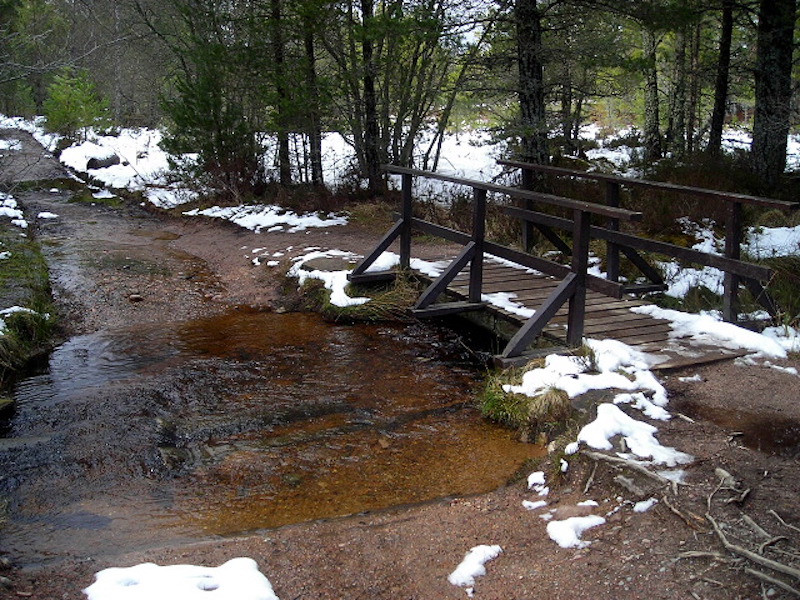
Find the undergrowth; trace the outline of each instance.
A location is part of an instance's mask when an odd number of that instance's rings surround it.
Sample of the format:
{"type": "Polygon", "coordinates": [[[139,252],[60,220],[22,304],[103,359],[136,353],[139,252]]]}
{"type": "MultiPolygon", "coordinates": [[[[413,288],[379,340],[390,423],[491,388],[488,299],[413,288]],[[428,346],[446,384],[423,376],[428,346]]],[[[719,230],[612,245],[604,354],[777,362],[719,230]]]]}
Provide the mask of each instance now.
{"type": "Polygon", "coordinates": [[[0,261],[0,309],[19,306],[34,312],[15,312],[1,317],[6,325],[0,337],[0,390],[30,358],[44,351],[48,345],[55,323],[47,265],[37,244],[28,237],[22,237],[18,228],[0,224],[0,252],[4,252],[6,257],[0,261]]]}
{"type": "MultiPolygon", "coordinates": [[[[565,391],[553,387],[545,389],[533,397],[523,394],[515,393],[505,388],[510,385],[518,385],[525,372],[545,366],[544,359],[536,359],[523,368],[510,369],[489,374],[483,390],[478,399],[480,410],[486,418],[517,431],[521,440],[543,444],[560,439],[562,435],[575,425],[577,415],[570,398],[565,391]]],[[[588,347],[584,346],[574,350],[572,355],[584,358],[588,370],[594,370],[594,355],[588,347]]]]}
{"type": "Polygon", "coordinates": [[[350,297],[369,297],[370,301],[363,304],[341,307],[330,303],[330,293],[320,279],[308,279],[301,288],[297,289],[297,282],[291,277],[284,288],[285,295],[291,309],[319,312],[325,320],[343,323],[392,321],[397,322],[405,322],[410,320],[409,311],[419,296],[421,283],[412,273],[400,272],[394,280],[386,283],[372,283],[368,285],[349,285],[347,292],[350,297]]]}

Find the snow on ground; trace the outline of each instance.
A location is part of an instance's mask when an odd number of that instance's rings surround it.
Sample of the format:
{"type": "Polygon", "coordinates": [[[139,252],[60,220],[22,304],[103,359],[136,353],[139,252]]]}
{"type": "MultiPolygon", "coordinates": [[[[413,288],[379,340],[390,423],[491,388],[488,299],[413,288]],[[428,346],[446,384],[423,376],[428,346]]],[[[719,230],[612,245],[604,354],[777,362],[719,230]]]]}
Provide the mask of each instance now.
{"type": "MultiPolygon", "coordinates": [[[[486,574],[485,564],[490,561],[498,557],[502,552],[501,546],[497,545],[480,545],[474,547],[467,553],[462,561],[448,577],[448,580],[452,585],[469,588],[475,584],[475,579],[486,574]]],[[[472,590],[468,589],[467,593],[472,597],[472,590]]]]}
{"type": "Polygon", "coordinates": [[[581,534],[591,528],[605,524],[606,520],[602,517],[597,515],[589,515],[581,517],[571,517],[564,520],[554,520],[549,522],[546,527],[548,536],[562,548],[583,548],[589,546],[590,542],[581,540],[581,534]]]}
{"type": "MultiPolygon", "coordinates": [[[[786,358],[787,353],[783,345],[774,339],[779,334],[780,330],[776,329],[771,330],[771,336],[754,332],[723,321],[717,315],[709,313],[693,314],[646,305],[629,309],[640,314],[647,314],[655,318],[668,320],[672,329],[671,336],[676,337],[688,337],[700,343],[708,345],[727,348],[735,350],[742,349],[764,358],[786,358]]],[[[796,339],[796,331],[791,337],[796,339]]]]}
{"type": "Polygon", "coordinates": [[[8,139],[6,140],[0,140],[0,151],[17,151],[21,149],[21,141],[16,139],[8,139]]]}
{"type": "Polygon", "coordinates": [[[274,205],[241,205],[233,207],[221,207],[217,206],[205,209],[194,209],[183,213],[188,216],[204,216],[226,220],[257,233],[279,231],[286,231],[294,233],[311,228],[322,228],[347,224],[347,217],[330,213],[322,216],[311,213],[301,215],[274,205]]]}
{"type": "Polygon", "coordinates": [[[0,217],[4,217],[9,218],[12,225],[25,229],[28,227],[28,223],[25,218],[23,212],[19,207],[17,201],[11,195],[0,192],[0,217]]]}
{"type": "Polygon", "coordinates": [[[278,600],[270,582],[258,569],[256,562],[249,558],[235,558],[218,567],[206,567],[187,565],[159,566],[149,562],[126,568],[108,568],[97,573],[93,584],[83,591],[90,600],[278,600]]]}

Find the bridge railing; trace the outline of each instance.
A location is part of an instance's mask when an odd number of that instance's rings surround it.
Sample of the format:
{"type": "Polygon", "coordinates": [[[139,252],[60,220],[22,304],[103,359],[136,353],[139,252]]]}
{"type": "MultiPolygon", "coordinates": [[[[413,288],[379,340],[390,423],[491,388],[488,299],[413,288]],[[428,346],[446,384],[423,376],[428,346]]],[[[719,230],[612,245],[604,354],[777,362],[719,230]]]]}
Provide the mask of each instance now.
{"type": "Polygon", "coordinates": [[[740,282],[744,282],[759,301],[772,313],[776,309],[761,283],[773,276],[769,268],[740,260],[741,220],[742,205],[747,204],[788,210],[800,207],[797,203],[722,192],[509,161],[500,161],[503,165],[523,169],[523,184],[531,184],[533,171],[540,171],[563,176],[593,179],[605,183],[607,204],[589,202],[523,189],[397,166],[384,166],[386,172],[402,176],[402,209],[398,219],[375,247],[348,276],[353,283],[393,279],[395,271],[377,272],[369,270],[382,253],[399,239],[401,269],[409,269],[413,229],[463,245],[463,249],[421,295],[412,310],[419,317],[439,316],[482,308],[483,258],[487,253],[561,279],[557,287],[509,342],[502,354],[504,358],[519,356],[541,332],[562,306],[568,302],[567,343],[578,346],[583,338],[587,288],[618,299],[633,288],[619,282],[619,258],[622,253],[651,281],[652,286],[638,286],[639,291],[664,287],[661,275],[639,254],[639,250],[667,255],[683,260],[720,269],[725,273],[724,317],[732,322],[737,319],[737,295],[740,282]],[[711,254],[622,232],[619,223],[642,221],[643,213],[619,207],[620,186],[634,186],[679,193],[727,202],[729,214],[724,255],[711,254]],[[473,219],[471,233],[457,231],[413,216],[413,181],[415,177],[437,180],[472,188],[473,219]],[[504,212],[523,221],[523,247],[527,249],[533,227],[537,227],[572,260],[569,266],[486,240],[486,200],[489,192],[522,201],[524,207],[503,206],[504,212]],[[589,274],[589,243],[592,238],[606,241],[608,245],[607,279],[589,274]],[[468,299],[463,302],[435,303],[452,281],[469,264],[468,299]],[[542,204],[572,210],[572,220],[532,210],[542,204]],[[555,234],[552,228],[566,229],[572,233],[570,245],[555,234]],[[592,218],[604,220],[605,226],[592,225],[592,218]]]}
{"type": "Polygon", "coordinates": [[[591,217],[611,218],[620,221],[637,221],[643,219],[640,212],[457,177],[396,166],[385,166],[385,171],[402,177],[402,208],[400,217],[380,241],[372,252],[363,259],[349,275],[351,282],[377,281],[394,277],[394,272],[370,272],[369,267],[399,238],[401,268],[409,268],[411,256],[411,234],[413,229],[463,245],[463,249],[421,295],[412,310],[419,317],[439,316],[482,308],[483,258],[487,253],[562,279],[558,287],[509,342],[502,355],[507,357],[520,355],[563,305],[568,301],[567,343],[579,346],[584,335],[586,288],[617,298],[622,298],[625,289],[620,283],[587,274],[590,242],[591,217]],[[532,200],[573,211],[572,231],[571,264],[567,266],[492,242],[485,239],[486,201],[489,191],[524,200],[532,200]],[[471,233],[453,230],[413,216],[413,177],[421,177],[471,187],[473,196],[473,220],[471,233]],[[468,298],[466,302],[450,302],[435,304],[436,300],[469,263],[468,298]]]}
{"type": "MultiPolygon", "coordinates": [[[[659,274],[638,254],[637,250],[659,253],[697,264],[718,268],[724,272],[723,319],[732,322],[738,321],[738,297],[740,284],[744,284],[758,302],[772,314],[776,314],[777,308],[762,283],[772,278],[772,271],[765,267],[741,261],[742,223],[743,205],[765,208],[775,208],[786,211],[800,209],[800,202],[791,202],[714,190],[567,169],[515,161],[502,161],[498,164],[522,170],[522,188],[533,188],[533,173],[538,172],[564,177],[592,180],[605,185],[606,206],[619,207],[622,187],[635,188],[679,194],[696,198],[726,203],[727,212],[724,254],[720,256],[619,232],[620,221],[610,216],[605,227],[591,227],[590,236],[607,242],[607,272],[609,281],[619,281],[620,254],[624,255],[656,286],[663,283],[659,274]]],[[[550,228],[571,229],[570,221],[533,211],[534,202],[526,199],[524,208],[506,207],[507,213],[523,220],[523,247],[529,250],[534,226],[558,247],[558,237],[550,228]]],[[[639,291],[647,291],[640,286],[639,291]]]]}

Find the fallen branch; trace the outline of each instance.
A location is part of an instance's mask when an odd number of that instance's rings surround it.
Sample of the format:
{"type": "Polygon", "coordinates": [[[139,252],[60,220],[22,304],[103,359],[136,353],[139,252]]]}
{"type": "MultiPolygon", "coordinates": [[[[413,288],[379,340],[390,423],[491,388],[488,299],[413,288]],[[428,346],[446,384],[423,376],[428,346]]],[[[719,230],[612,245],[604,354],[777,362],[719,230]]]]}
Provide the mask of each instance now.
{"type": "Polygon", "coordinates": [[[670,480],[648,469],[639,463],[623,458],[585,450],[581,453],[589,458],[598,461],[603,461],[613,465],[628,468],[654,480],[664,486],[673,486],[676,482],[670,480]]]}
{"type": "Polygon", "coordinates": [[[715,532],[726,549],[734,553],[744,557],[757,564],[790,576],[800,580],[800,570],[776,561],[769,559],[735,544],[731,543],[727,538],[717,523],[711,515],[707,513],[706,518],[711,524],[715,532]]]}

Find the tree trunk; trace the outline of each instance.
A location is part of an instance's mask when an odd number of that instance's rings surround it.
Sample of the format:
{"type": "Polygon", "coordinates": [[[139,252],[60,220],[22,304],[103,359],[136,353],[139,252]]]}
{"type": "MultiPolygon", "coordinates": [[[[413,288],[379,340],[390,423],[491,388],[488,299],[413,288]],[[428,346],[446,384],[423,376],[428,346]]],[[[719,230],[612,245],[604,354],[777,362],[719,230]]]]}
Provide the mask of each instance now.
{"type": "Polygon", "coordinates": [[[796,10],[796,0],[760,0],[755,81],[755,112],[751,156],[753,168],[767,190],[775,187],[784,171],[790,120],[793,40],[796,10]]]}
{"type": "Polygon", "coordinates": [[[521,160],[538,164],[548,164],[549,158],[545,104],[544,69],[542,58],[542,16],[537,5],[537,0],[516,0],[515,11],[517,40],[519,97],[521,126],[521,160]]]}
{"type": "Polygon", "coordinates": [[[364,114],[365,118],[364,133],[364,147],[366,175],[368,182],[369,189],[374,192],[380,192],[385,190],[385,182],[380,169],[381,165],[379,139],[380,134],[378,123],[377,98],[375,89],[376,69],[374,58],[373,31],[374,5],[373,0],[361,0],[361,5],[363,24],[362,42],[364,114]]]}
{"type": "Polygon", "coordinates": [[[308,115],[309,119],[307,130],[310,149],[311,179],[312,185],[324,185],[322,162],[322,138],[319,102],[319,89],[317,81],[315,47],[314,40],[313,25],[307,20],[305,24],[304,42],[306,58],[306,80],[309,105],[308,115]]]}
{"type": "Polygon", "coordinates": [[[722,135],[727,106],[733,26],[733,6],[734,0],[723,0],[722,14],[717,71],[714,93],[714,104],[710,127],[707,151],[712,154],[720,154],[722,135]]]}
{"type": "Polygon", "coordinates": [[[292,181],[291,166],[291,157],[288,128],[286,122],[286,105],[288,101],[286,86],[285,60],[284,53],[284,43],[282,32],[281,0],[271,0],[271,17],[273,28],[273,57],[274,61],[277,103],[277,127],[279,178],[281,185],[291,185],[292,181]]]}
{"type": "Polygon", "coordinates": [[[687,96],[687,64],[686,51],[687,41],[686,28],[682,27],[677,33],[676,38],[674,84],[672,99],[672,109],[670,119],[671,125],[669,133],[669,142],[670,150],[677,156],[682,156],[686,149],[686,118],[687,96]]]}
{"type": "Polygon", "coordinates": [[[645,159],[649,162],[653,162],[661,158],[662,154],[660,125],[656,52],[658,43],[655,33],[646,27],[643,32],[644,57],[646,64],[644,145],[645,145],[645,159]]]}
{"type": "Polygon", "coordinates": [[[576,149],[572,138],[574,126],[572,105],[573,103],[573,90],[571,74],[569,67],[567,66],[563,78],[561,96],[560,100],[561,104],[561,120],[564,149],[564,154],[568,156],[572,156],[576,154],[576,149]]]}
{"type": "Polygon", "coordinates": [[[700,77],[700,45],[702,30],[702,23],[697,23],[693,28],[692,32],[689,94],[686,115],[687,150],[690,154],[696,152],[698,137],[698,128],[699,118],[698,111],[700,103],[701,86],[700,77]]]}

